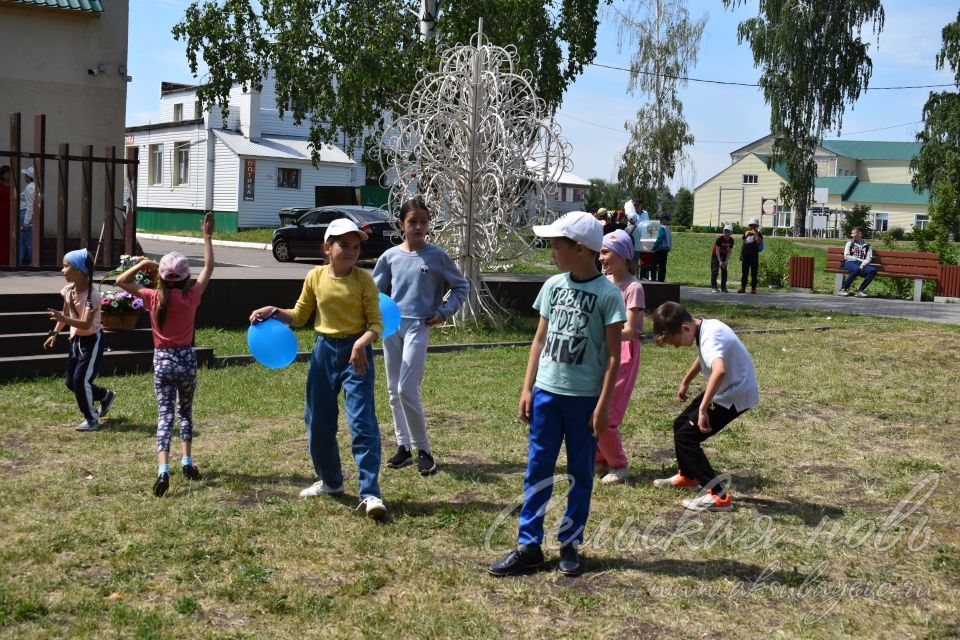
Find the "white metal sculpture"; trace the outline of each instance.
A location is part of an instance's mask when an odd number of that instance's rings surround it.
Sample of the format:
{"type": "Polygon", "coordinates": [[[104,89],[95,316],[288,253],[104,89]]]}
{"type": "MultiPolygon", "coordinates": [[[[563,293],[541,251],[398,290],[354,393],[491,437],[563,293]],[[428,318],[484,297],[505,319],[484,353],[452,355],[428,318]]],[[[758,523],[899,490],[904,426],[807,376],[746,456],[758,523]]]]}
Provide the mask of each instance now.
{"type": "Polygon", "coordinates": [[[425,74],[409,97],[406,113],[389,126],[372,152],[385,170],[385,182],[391,184],[388,209],[395,212],[406,199],[421,194],[433,217],[432,239],[449,252],[470,282],[472,295],[462,314],[470,319],[493,318],[499,307],[480,278],[481,270],[528,251],[529,230],[522,232],[532,220],[550,218],[547,205],[562,173],[570,170],[569,147],[557,125],[549,120],[546,105],[533,91],[530,71],[516,72],[514,47],[495,47],[482,37],[482,20],[469,45],[454,46],[442,53],[439,71],[425,74]]]}

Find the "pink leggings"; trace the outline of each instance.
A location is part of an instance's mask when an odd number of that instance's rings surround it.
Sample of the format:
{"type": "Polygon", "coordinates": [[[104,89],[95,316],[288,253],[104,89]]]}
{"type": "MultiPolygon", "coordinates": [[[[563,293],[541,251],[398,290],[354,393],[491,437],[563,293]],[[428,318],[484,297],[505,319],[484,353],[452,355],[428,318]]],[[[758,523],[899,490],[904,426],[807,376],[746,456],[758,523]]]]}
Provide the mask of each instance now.
{"type": "Polygon", "coordinates": [[[608,428],[599,439],[596,454],[596,462],[607,465],[613,468],[621,468],[627,466],[627,457],[622,445],[622,441],[619,427],[622,422],[628,403],[635,385],[640,359],[640,342],[635,336],[631,341],[621,343],[621,359],[619,372],[610,402],[608,414],[608,428]]]}

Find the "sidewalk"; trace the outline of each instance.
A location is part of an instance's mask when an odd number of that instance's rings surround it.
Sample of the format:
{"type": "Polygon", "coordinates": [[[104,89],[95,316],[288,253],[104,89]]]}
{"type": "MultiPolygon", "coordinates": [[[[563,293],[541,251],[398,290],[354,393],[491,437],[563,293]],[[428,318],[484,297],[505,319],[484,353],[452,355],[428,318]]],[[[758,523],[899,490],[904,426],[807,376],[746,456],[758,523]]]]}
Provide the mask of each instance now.
{"type": "Polygon", "coordinates": [[[925,302],[916,303],[912,301],[877,298],[842,297],[829,295],[787,292],[772,293],[760,291],[756,294],[714,293],[708,288],[681,286],[681,301],[691,300],[699,302],[705,302],[779,308],[791,310],[815,310],[827,313],[846,313],[850,314],[899,318],[960,325],[960,304],[925,302]]]}

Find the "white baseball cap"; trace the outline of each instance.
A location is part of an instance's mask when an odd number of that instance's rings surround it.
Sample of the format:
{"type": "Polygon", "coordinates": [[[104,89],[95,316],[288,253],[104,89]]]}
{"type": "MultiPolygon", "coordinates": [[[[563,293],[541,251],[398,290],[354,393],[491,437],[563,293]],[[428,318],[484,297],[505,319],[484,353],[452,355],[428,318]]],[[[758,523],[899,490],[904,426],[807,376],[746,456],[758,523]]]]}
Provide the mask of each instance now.
{"type": "Polygon", "coordinates": [[[33,165],[28,167],[24,169],[21,169],[20,173],[32,179],[35,177],[34,169],[33,165]]]}
{"type": "Polygon", "coordinates": [[[549,225],[534,225],[533,230],[536,235],[545,238],[564,237],[582,244],[589,249],[596,252],[601,250],[603,238],[602,225],[590,214],[583,211],[572,211],[559,218],[549,225]]]}
{"type": "Polygon", "coordinates": [[[357,233],[363,241],[367,240],[368,236],[365,232],[361,231],[353,221],[346,218],[340,218],[331,222],[327,228],[324,238],[324,242],[329,242],[331,238],[351,233],[357,233]]]}
{"type": "Polygon", "coordinates": [[[723,227],[723,231],[725,232],[728,231],[732,232],[734,230],[733,229],[732,225],[728,224],[727,224],[723,227]]]}
{"type": "Polygon", "coordinates": [[[754,225],[759,226],[759,219],[755,217],[753,217],[749,219],[748,225],[754,225]]]}

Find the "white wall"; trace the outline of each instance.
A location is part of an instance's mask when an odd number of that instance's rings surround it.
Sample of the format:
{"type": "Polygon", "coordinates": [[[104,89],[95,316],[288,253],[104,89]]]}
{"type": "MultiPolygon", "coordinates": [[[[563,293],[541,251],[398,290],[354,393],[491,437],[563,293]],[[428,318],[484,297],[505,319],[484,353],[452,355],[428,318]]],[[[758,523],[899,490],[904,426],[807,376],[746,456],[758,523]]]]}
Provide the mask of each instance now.
{"type": "MultiPolygon", "coordinates": [[[[255,193],[255,201],[239,201],[239,227],[260,226],[275,226],[279,223],[278,213],[281,208],[290,207],[311,207],[315,204],[315,186],[350,186],[350,167],[340,165],[327,165],[315,170],[311,163],[258,158],[256,166],[255,193]],[[277,169],[281,168],[299,168],[301,172],[299,189],[277,188],[277,169]]],[[[238,193],[240,189],[240,176],[238,171],[236,187],[238,193]]]]}
{"type": "Polygon", "coordinates": [[[216,171],[214,182],[214,196],[213,208],[217,211],[238,211],[238,206],[240,183],[240,163],[238,158],[221,140],[215,139],[214,152],[216,171]]]}
{"type": "Polygon", "coordinates": [[[139,146],[139,163],[137,205],[142,208],[174,208],[202,210],[204,206],[205,184],[206,130],[200,125],[184,125],[184,126],[132,132],[128,134],[128,139],[132,137],[132,142],[128,142],[127,146],[139,146]],[[176,142],[190,142],[189,176],[187,184],[174,185],[175,156],[174,151],[176,142]],[[163,144],[163,179],[160,185],[150,185],[150,145],[163,144]]]}

